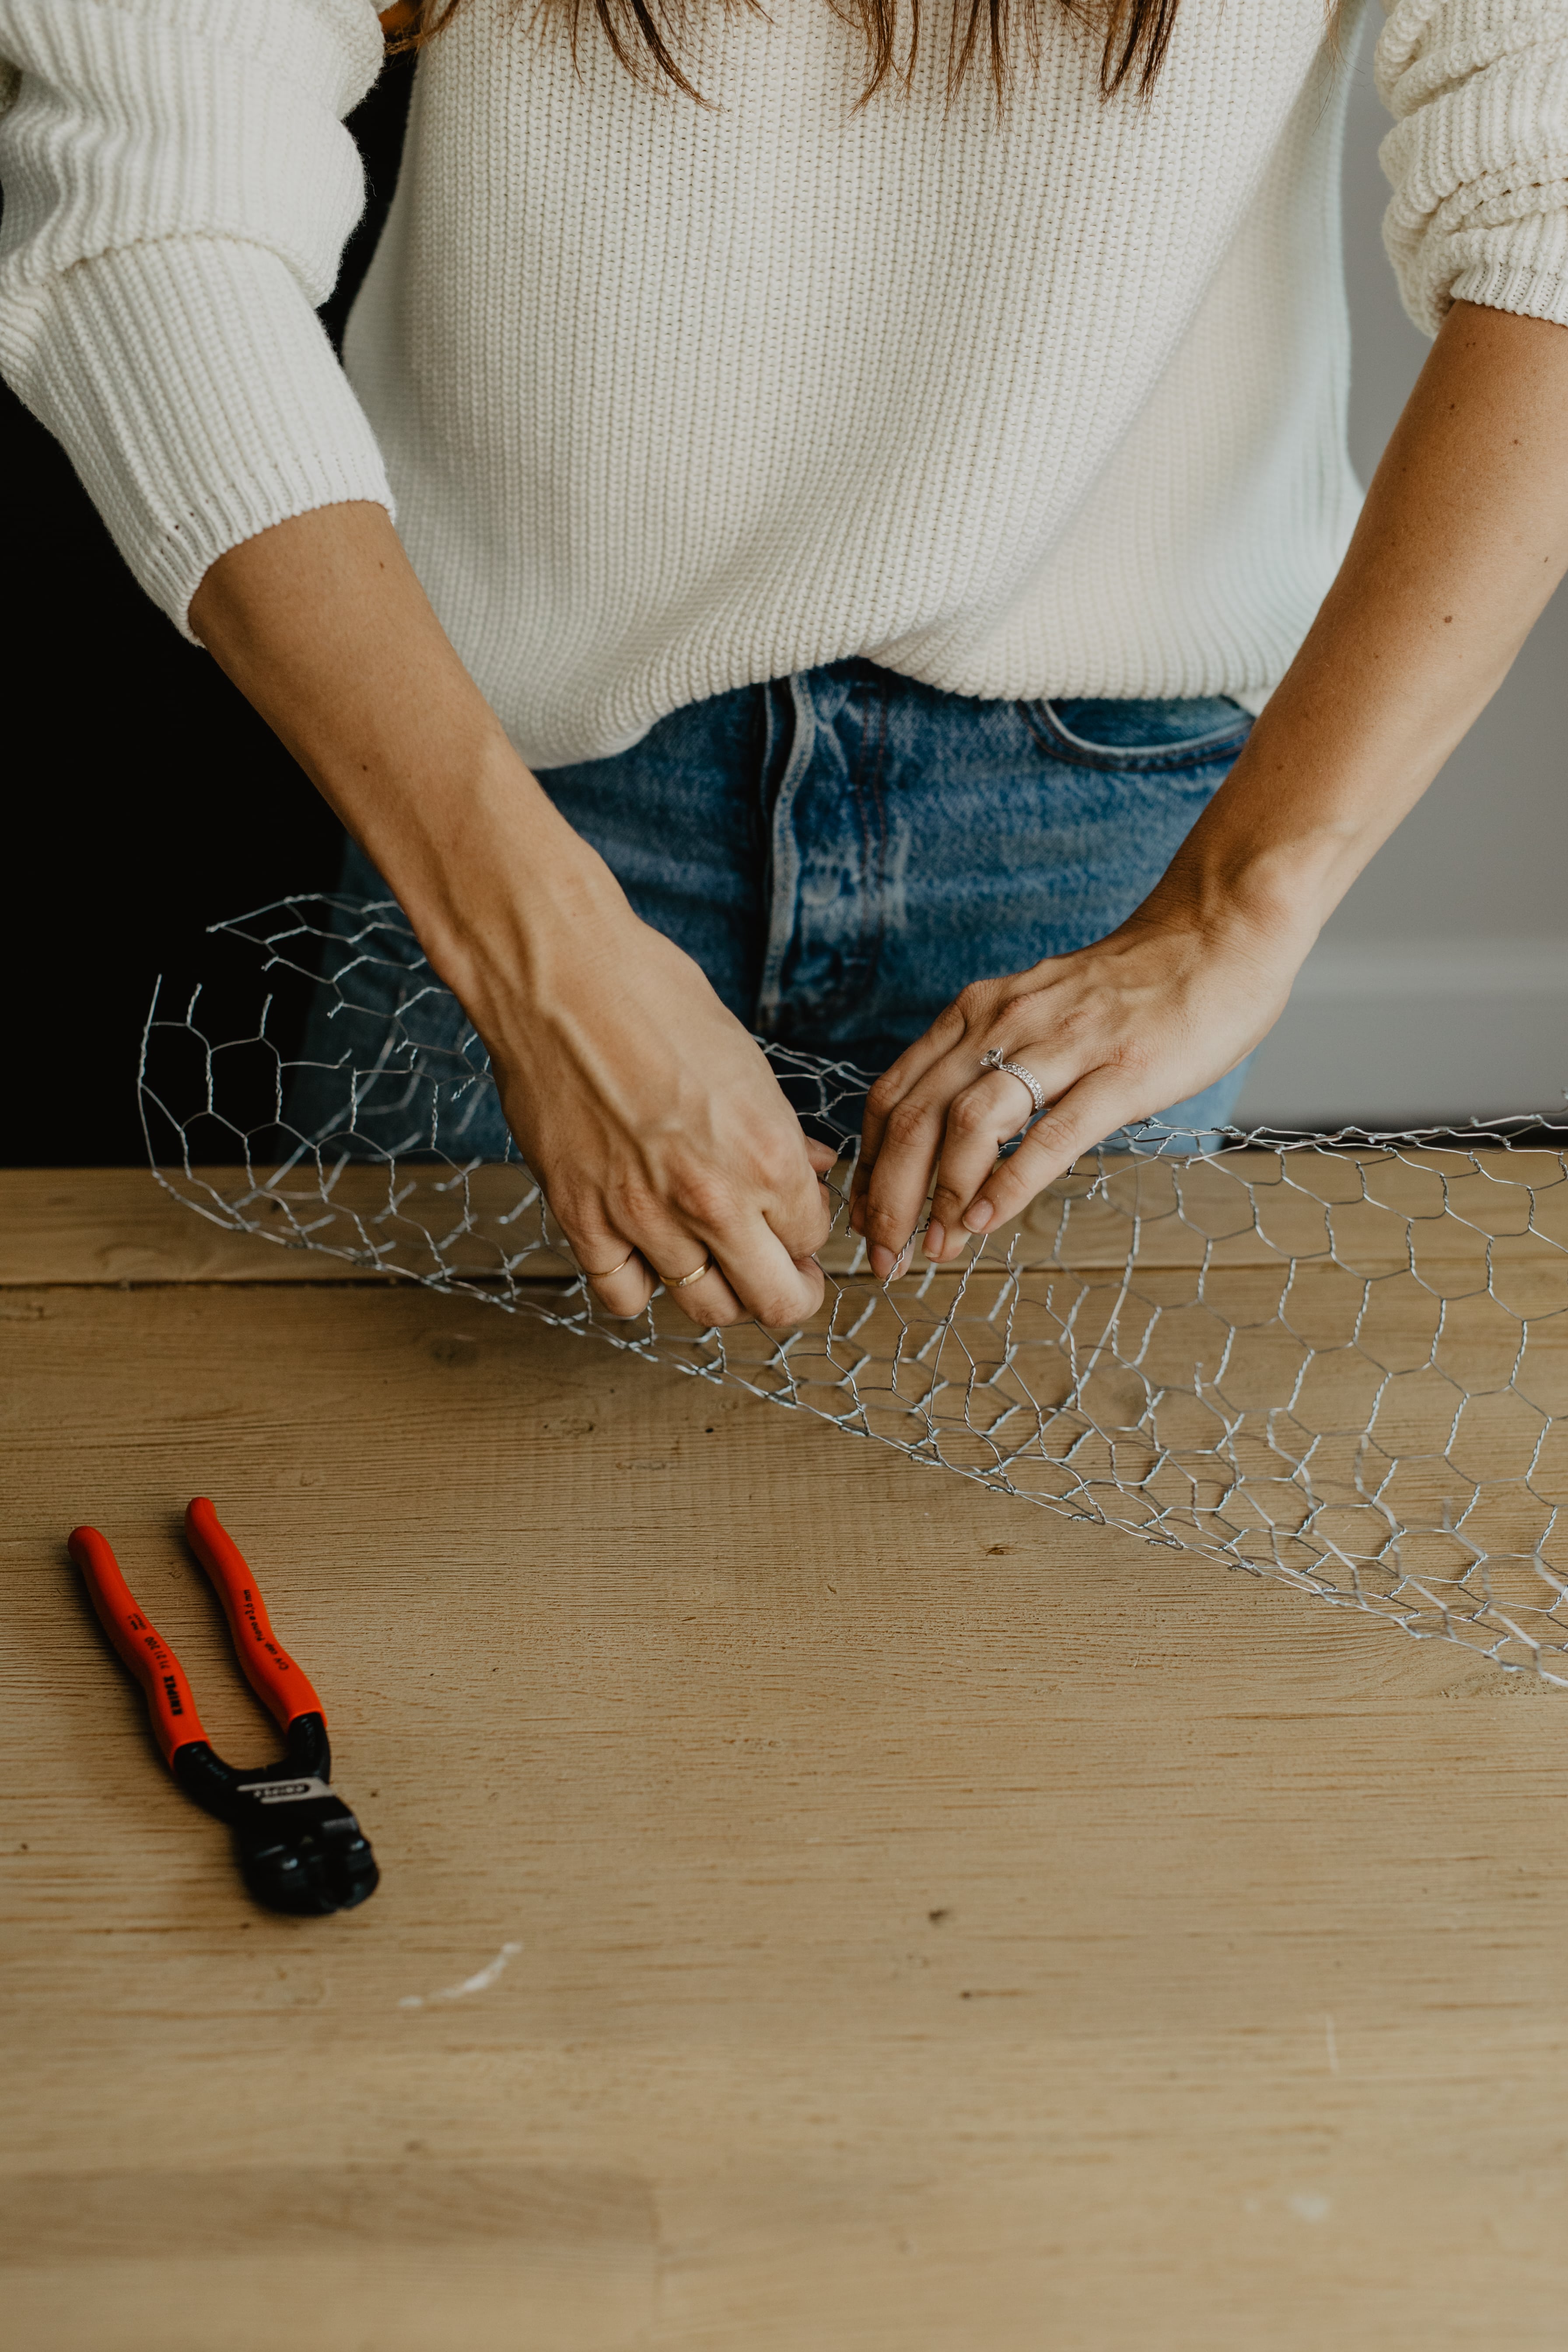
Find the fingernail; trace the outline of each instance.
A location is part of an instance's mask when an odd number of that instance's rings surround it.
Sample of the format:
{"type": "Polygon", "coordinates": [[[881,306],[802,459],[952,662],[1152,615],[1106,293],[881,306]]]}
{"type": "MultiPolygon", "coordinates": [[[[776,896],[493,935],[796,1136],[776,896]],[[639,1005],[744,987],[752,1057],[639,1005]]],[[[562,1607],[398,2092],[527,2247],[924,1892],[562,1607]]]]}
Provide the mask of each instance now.
{"type": "Polygon", "coordinates": [[[879,1280],[887,1280],[891,1274],[896,1261],[893,1254],[883,1245],[872,1244],[869,1251],[869,1261],[873,1276],[879,1280]]]}
{"type": "Polygon", "coordinates": [[[925,1238],[925,1249],[928,1258],[934,1260],[940,1258],[945,1247],[946,1236],[945,1229],[940,1223],[933,1221],[928,1224],[925,1238]]]}
{"type": "Polygon", "coordinates": [[[974,1202],[964,1214],[963,1223],[966,1228],[972,1232],[983,1231],[992,1221],[994,1213],[992,1204],[984,1200],[974,1202]]]}

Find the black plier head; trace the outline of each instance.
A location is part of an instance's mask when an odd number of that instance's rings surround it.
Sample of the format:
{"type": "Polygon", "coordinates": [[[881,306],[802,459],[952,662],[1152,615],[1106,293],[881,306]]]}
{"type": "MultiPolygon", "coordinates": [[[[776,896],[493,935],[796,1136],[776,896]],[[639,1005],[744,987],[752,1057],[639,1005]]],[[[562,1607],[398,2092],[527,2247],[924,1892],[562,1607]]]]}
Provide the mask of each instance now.
{"type": "Polygon", "coordinates": [[[234,1829],[242,1876],[256,1899],[273,1910],[316,1916],[357,1906],[374,1894],[380,1876],[371,1848],[354,1814],[330,1786],[330,1749],[322,1716],[314,1712],[295,1717],[286,1728],[288,1753],[281,1762],[250,1772],[227,1765],[205,1740],[183,1744],[171,1760],[175,1779],[199,1804],[234,1829]]]}

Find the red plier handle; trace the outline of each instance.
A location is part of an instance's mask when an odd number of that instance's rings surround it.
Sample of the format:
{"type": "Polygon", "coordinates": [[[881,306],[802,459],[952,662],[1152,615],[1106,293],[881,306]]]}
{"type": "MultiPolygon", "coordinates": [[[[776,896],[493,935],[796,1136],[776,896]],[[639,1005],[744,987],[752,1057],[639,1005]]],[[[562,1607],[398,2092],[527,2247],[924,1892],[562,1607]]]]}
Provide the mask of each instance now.
{"type": "MultiPolygon", "coordinates": [[[[190,1686],[177,1656],[150,1622],[127,1586],[109,1543],[97,1529],[84,1526],[74,1529],[68,1539],[69,1553],[83,1575],[97,1612],[119,1654],[142,1685],[158,1742],[170,1763],[180,1746],[205,1739],[190,1686]]],[[[276,1638],[255,1579],[207,1497],[192,1500],[185,1512],[185,1530],[191,1546],[223,1603],[242,1669],[256,1693],[284,1730],[300,1715],[325,1713],[306,1675],[276,1638]]]]}
{"type": "Polygon", "coordinates": [[[295,1717],[309,1712],[325,1716],[321,1703],[303,1671],[277,1640],[254,1578],[239,1550],[220,1522],[211,1500],[198,1496],[188,1504],[184,1521],[187,1539],[222,1601],[243,1671],[259,1698],[285,1731],[295,1717]]]}

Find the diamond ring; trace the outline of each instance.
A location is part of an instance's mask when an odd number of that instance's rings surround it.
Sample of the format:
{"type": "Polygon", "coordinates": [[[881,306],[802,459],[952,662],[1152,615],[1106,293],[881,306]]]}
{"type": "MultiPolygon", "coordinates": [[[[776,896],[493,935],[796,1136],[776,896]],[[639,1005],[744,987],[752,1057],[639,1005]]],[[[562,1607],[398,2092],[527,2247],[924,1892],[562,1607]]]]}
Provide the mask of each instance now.
{"type": "Polygon", "coordinates": [[[1047,1099],[1044,1090],[1034,1075],[1021,1065],[1003,1058],[998,1049],[990,1049],[982,1055],[983,1066],[1014,1076],[1026,1087],[1031,1097],[1033,1117],[1038,1117],[1047,1108],[1047,1099]]]}

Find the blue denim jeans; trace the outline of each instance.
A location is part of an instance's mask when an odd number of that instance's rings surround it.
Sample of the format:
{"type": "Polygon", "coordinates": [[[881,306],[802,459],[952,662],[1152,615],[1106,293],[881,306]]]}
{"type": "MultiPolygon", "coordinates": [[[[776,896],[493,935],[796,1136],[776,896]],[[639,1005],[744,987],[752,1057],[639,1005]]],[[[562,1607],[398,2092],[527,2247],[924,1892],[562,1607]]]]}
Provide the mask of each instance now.
{"type": "MultiPolygon", "coordinates": [[[[763,1040],[879,1072],[972,981],[1011,973],[1105,936],[1145,897],[1231,766],[1249,732],[1250,717],[1229,699],[995,701],[960,698],[852,657],[758,687],[732,690],[672,713],[625,754],[542,772],[540,782],[572,825],[605,856],[639,915],[690,953],[734,1014],[763,1040]]],[[[370,1067],[407,984],[392,963],[356,970],[353,1012],[312,1013],[306,1059],[370,1067]]],[[[463,1160],[504,1157],[508,1137],[492,1088],[457,1087],[443,1123],[423,1139],[463,1160]]],[[[404,1097],[389,1072],[382,1101],[363,1087],[353,1124],[359,1149],[416,1149],[404,1097]]],[[[424,1046],[472,1051],[472,1034],[453,999],[426,987],[404,1024],[424,1046]]],[[[1167,1125],[1204,1136],[1231,1116],[1245,1068],[1163,1114],[1167,1125]]],[[[326,1070],[306,1072],[289,1097],[290,1122],[317,1137],[342,1125],[326,1070]]],[[[349,904],[389,897],[370,862],[351,846],[340,887],[349,904]]],[[[835,1123],[852,1131],[860,1104],[848,1100],[835,1123]]]]}

